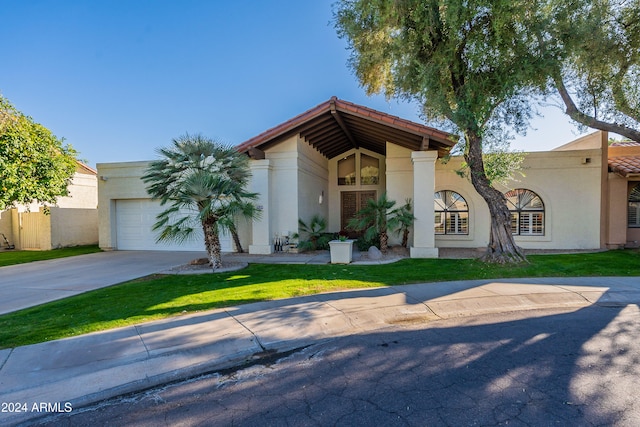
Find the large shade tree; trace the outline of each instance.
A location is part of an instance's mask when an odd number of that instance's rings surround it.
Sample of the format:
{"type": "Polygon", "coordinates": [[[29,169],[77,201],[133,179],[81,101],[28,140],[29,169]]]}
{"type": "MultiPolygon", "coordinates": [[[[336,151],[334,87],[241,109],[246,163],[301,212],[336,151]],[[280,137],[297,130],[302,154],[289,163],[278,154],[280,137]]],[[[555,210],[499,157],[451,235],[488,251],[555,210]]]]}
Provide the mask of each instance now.
{"type": "Polygon", "coordinates": [[[556,12],[549,16],[550,22],[543,27],[539,27],[539,38],[543,47],[557,59],[555,66],[550,68],[550,90],[559,95],[566,113],[583,127],[589,127],[619,134],[640,143],[640,0],[576,0],[569,2],[558,0],[550,3],[549,8],[556,12]]]}
{"type": "Polygon", "coordinates": [[[158,150],[161,158],[151,163],[142,178],[147,185],[147,192],[168,207],[159,214],[153,228],[159,233],[158,241],[168,241],[183,242],[192,237],[197,228],[203,229],[205,246],[212,267],[216,269],[222,267],[220,237],[220,231],[226,229],[235,234],[235,216],[254,218],[257,212],[253,203],[258,195],[247,191],[250,175],[248,157],[240,153],[234,148],[200,135],[187,135],[172,140],[172,145],[158,150]]]}
{"type": "Polygon", "coordinates": [[[453,124],[462,135],[463,151],[472,184],[488,205],[491,221],[490,241],[484,260],[498,262],[525,260],[523,252],[515,243],[511,228],[511,219],[504,194],[494,188],[485,170],[483,151],[486,138],[502,125],[512,125],[516,130],[525,128],[531,111],[525,99],[531,89],[544,87],[548,57],[542,51],[531,27],[540,24],[540,2],[528,0],[341,0],[336,4],[334,15],[338,34],[347,40],[351,51],[350,64],[359,80],[369,94],[383,92],[388,97],[398,97],[419,102],[428,120],[444,120],[453,124]]]}
{"type": "Polygon", "coordinates": [[[68,185],[76,170],[77,164],[75,150],[56,136],[49,130],[29,117],[21,113],[5,98],[0,95],[0,210],[19,204],[28,204],[35,202],[42,204],[55,204],[58,198],[68,194],[68,185]]]}

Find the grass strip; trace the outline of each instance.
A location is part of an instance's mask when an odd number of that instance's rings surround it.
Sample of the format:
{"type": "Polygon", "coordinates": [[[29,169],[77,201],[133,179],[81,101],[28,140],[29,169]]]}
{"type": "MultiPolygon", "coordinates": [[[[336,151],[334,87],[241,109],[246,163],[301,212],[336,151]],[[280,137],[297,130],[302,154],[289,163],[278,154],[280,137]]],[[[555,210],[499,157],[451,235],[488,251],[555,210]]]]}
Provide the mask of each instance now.
{"type": "Polygon", "coordinates": [[[0,267],[38,261],[69,257],[99,252],[101,252],[100,248],[96,245],[92,245],[88,246],[80,246],[63,248],[46,251],[27,251],[5,250],[0,250],[0,267]]]}
{"type": "Polygon", "coordinates": [[[549,255],[530,255],[529,264],[511,265],[492,265],[469,259],[406,259],[393,264],[379,265],[298,265],[252,264],[246,268],[235,272],[197,275],[155,275],[10,313],[0,316],[0,348],[15,347],[150,321],[182,314],[261,301],[287,298],[331,291],[457,280],[536,277],[610,276],[640,276],[640,251],[625,250],[583,254],[549,255]]]}

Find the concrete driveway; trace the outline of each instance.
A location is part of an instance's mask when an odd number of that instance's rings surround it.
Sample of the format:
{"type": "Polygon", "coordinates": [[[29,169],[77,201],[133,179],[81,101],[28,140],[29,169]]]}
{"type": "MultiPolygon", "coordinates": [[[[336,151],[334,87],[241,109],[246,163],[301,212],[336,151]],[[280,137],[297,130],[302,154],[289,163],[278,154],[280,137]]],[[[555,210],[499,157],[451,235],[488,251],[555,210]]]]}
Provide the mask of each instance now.
{"type": "Polygon", "coordinates": [[[112,251],[30,263],[4,267],[0,267],[0,314],[6,313],[58,299],[64,298],[91,290],[112,285],[162,271],[188,262],[196,258],[206,257],[206,253],[202,252],[136,251],[112,251]]]}

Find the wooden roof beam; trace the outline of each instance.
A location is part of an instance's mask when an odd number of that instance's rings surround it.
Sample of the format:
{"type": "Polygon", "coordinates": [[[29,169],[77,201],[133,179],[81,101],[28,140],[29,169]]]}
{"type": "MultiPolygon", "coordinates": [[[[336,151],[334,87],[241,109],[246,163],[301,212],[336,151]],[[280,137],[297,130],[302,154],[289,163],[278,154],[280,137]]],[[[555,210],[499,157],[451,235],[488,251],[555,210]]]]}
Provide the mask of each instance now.
{"type": "Polygon", "coordinates": [[[254,147],[250,147],[247,152],[249,156],[252,160],[261,160],[265,159],[265,153],[264,151],[254,147]]]}
{"type": "Polygon", "coordinates": [[[353,136],[344,122],[339,112],[337,111],[334,98],[332,98],[330,102],[330,108],[331,114],[345,134],[348,139],[356,150],[360,147],[357,142],[353,136]]]}
{"type": "Polygon", "coordinates": [[[430,139],[428,136],[423,136],[423,138],[420,147],[420,151],[426,151],[429,149],[430,139]]]}

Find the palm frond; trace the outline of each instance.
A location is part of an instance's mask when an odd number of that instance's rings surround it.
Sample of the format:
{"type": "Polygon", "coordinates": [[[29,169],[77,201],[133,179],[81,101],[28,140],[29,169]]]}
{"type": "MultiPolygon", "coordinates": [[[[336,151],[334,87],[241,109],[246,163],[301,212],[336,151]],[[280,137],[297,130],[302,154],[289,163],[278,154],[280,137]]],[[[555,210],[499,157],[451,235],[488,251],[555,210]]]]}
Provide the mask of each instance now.
{"type": "Polygon", "coordinates": [[[172,140],[172,145],[157,150],[161,158],[150,163],[142,178],[151,197],[160,201],[161,205],[168,205],[167,209],[158,215],[154,230],[160,231],[159,240],[185,241],[198,228],[206,229],[205,224],[214,225],[214,230],[218,231],[218,222],[222,228],[232,224],[236,215],[253,218],[259,215],[252,202],[259,196],[246,190],[251,176],[247,157],[239,153],[235,148],[207,138],[199,134],[193,135],[186,134],[172,140]]]}

